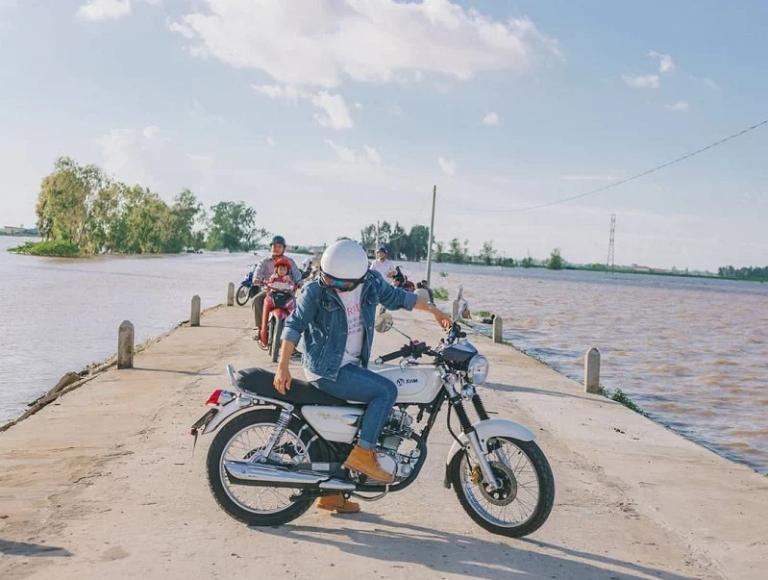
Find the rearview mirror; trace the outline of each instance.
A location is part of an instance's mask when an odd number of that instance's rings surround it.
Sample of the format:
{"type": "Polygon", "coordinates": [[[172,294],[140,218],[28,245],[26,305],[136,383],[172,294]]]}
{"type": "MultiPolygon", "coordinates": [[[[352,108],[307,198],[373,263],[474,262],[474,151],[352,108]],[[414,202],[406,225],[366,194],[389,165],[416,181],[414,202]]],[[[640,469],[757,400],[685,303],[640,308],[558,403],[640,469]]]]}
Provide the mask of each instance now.
{"type": "Polygon", "coordinates": [[[392,315],[387,312],[383,312],[376,318],[374,326],[375,330],[380,333],[385,333],[392,329],[394,323],[392,315]]]}

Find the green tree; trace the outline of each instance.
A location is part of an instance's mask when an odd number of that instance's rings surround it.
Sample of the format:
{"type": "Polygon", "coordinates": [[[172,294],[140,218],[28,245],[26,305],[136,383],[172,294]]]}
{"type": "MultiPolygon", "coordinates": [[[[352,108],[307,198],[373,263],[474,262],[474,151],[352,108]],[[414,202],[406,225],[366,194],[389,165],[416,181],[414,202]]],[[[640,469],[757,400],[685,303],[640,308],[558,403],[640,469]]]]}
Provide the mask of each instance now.
{"type": "Polygon", "coordinates": [[[488,265],[492,264],[497,253],[497,251],[494,247],[492,241],[487,241],[482,243],[482,248],[480,253],[480,257],[483,262],[488,265]]]}
{"type": "Polygon", "coordinates": [[[105,179],[101,171],[94,165],[81,166],[70,158],[62,157],[56,161],[54,171],[43,179],[36,207],[38,229],[45,240],[62,240],[77,245],[84,242],[89,205],[105,179]]]}
{"type": "Polygon", "coordinates": [[[255,226],[256,211],[242,202],[220,202],[211,207],[211,213],[210,228],[208,236],[208,248],[214,250],[227,249],[231,251],[237,251],[250,250],[262,239],[268,234],[265,230],[255,226]]]}
{"type": "Polygon", "coordinates": [[[530,268],[535,266],[535,261],[529,256],[527,256],[520,261],[520,265],[524,268],[530,268]]]}
{"type": "Polygon", "coordinates": [[[561,270],[564,265],[564,261],[558,248],[555,248],[551,253],[549,259],[547,260],[546,267],[550,269],[557,270],[561,270]]]}
{"type": "Polygon", "coordinates": [[[429,229],[423,225],[414,225],[407,236],[408,244],[406,252],[408,260],[417,261],[427,257],[429,240],[429,229]]]}
{"type": "Polygon", "coordinates": [[[195,227],[203,213],[203,207],[194,194],[188,189],[184,189],[174,200],[174,205],[170,208],[170,213],[169,227],[173,229],[169,232],[168,241],[168,246],[165,251],[172,252],[179,252],[187,248],[194,248],[196,245],[195,227]]]}
{"type": "Polygon", "coordinates": [[[435,262],[441,262],[445,261],[446,256],[445,251],[445,244],[441,241],[437,241],[435,244],[436,251],[435,252],[435,262]]]}
{"type": "Polygon", "coordinates": [[[370,224],[364,227],[361,231],[361,238],[360,242],[363,248],[364,248],[369,252],[375,251],[376,237],[376,224],[370,224]]]}

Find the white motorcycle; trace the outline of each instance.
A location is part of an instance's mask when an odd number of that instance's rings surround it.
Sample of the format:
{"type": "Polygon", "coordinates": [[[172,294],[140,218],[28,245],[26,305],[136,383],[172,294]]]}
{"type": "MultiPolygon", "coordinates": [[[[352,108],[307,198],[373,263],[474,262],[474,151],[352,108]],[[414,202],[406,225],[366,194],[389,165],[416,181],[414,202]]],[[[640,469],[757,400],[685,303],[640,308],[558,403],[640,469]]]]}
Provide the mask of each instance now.
{"type": "MultiPolygon", "coordinates": [[[[219,505],[231,516],[253,526],[272,526],[284,524],[302,515],[320,495],[340,493],[371,502],[408,487],[418,476],[426,460],[429,436],[443,403],[448,402],[447,424],[454,441],[446,461],[444,485],[453,488],[463,508],[474,521],[492,533],[516,537],[529,535],[545,523],[553,506],[555,490],[553,474],[547,460],[528,429],[512,421],[490,418],[476,389],[486,381],[489,365],[456,324],[435,349],[413,340],[397,351],[376,359],[378,364],[401,358],[401,365],[378,370],[398,387],[399,395],[376,447],[380,464],[395,476],[394,482],[387,485],[368,480],[364,475],[344,469],[342,465],[356,441],[365,406],[335,398],[302,381],[293,379],[290,390],[283,396],[273,388],[273,373],[262,369],[246,369],[236,374],[232,366],[227,367],[233,390],[215,390],[206,403],[213,407],[191,427],[193,436],[218,431],[208,451],[207,468],[210,487],[219,505]],[[480,421],[471,423],[464,404],[470,401],[480,421]],[[456,414],[460,428],[458,434],[451,425],[451,412],[456,414]],[[418,362],[423,356],[433,359],[427,364],[418,362]]],[[[386,313],[376,322],[379,332],[392,328],[392,317],[386,313]]]]}

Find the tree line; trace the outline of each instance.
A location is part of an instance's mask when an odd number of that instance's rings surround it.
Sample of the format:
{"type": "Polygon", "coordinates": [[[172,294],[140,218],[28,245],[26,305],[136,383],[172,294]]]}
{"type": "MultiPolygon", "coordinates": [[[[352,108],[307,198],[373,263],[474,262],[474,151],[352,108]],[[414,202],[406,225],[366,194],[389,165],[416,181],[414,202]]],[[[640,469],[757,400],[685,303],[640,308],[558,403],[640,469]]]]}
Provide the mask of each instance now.
{"type": "Polygon", "coordinates": [[[174,253],[198,249],[241,251],[251,250],[267,235],[267,231],[256,226],[256,211],[242,202],[225,201],[212,205],[208,212],[189,189],[183,189],[169,205],[157,193],[139,185],[130,186],[110,178],[96,165],[81,165],[66,156],[55,161],[54,171],[43,179],[36,206],[37,224],[41,236],[45,242],[59,242],[80,253],[88,254],[111,253],[141,254],[154,253],[174,253]]]}
{"type": "Polygon", "coordinates": [[[736,268],[730,265],[718,268],[718,276],[726,278],[744,280],[768,281],[768,266],[764,267],[746,267],[736,268]]]}
{"type": "MultiPolygon", "coordinates": [[[[493,241],[484,241],[479,253],[470,253],[468,240],[454,238],[446,242],[436,241],[433,248],[434,253],[433,258],[436,262],[467,264],[499,265],[505,267],[544,267],[557,270],[565,268],[566,264],[559,249],[554,249],[546,260],[535,260],[529,256],[518,259],[506,257],[495,248],[493,241]]],[[[415,225],[408,231],[397,222],[393,225],[386,221],[377,224],[369,224],[361,230],[360,244],[371,253],[375,252],[377,243],[385,245],[391,258],[419,261],[427,257],[429,242],[429,228],[424,225],[415,225]]]]}

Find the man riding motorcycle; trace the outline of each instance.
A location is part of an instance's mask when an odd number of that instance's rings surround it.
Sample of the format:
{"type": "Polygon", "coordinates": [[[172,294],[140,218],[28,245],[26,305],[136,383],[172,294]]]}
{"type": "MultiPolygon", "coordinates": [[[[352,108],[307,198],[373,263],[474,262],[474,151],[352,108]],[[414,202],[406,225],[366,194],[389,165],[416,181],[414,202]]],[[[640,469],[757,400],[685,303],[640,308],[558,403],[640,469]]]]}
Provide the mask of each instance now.
{"type": "MultiPolygon", "coordinates": [[[[341,240],[330,246],[322,255],[319,279],[306,285],[298,301],[296,309],[288,319],[283,333],[279,364],[274,381],[274,388],[283,395],[290,389],[291,381],[289,362],[300,338],[304,341],[303,365],[307,380],[320,390],[342,399],[366,403],[359,442],[348,456],[344,467],[366,475],[371,479],[388,483],[393,480],[393,476],[381,467],[374,452],[374,448],[397,396],[397,387],[387,379],[367,369],[372,347],[376,306],[382,303],[388,310],[415,309],[430,312],[444,329],[452,326],[451,318],[423,297],[388,285],[379,273],[370,270],[365,250],[353,240],[341,240]]],[[[318,507],[345,513],[359,511],[359,506],[339,494],[322,497],[318,507]]]]}
{"type": "MultiPolygon", "coordinates": [[[[292,259],[284,255],[286,244],[285,237],[276,234],[272,239],[271,244],[271,255],[260,262],[256,270],[254,277],[254,283],[262,287],[268,281],[275,271],[275,262],[281,259],[290,261],[290,270],[289,274],[295,283],[299,284],[302,279],[302,273],[298,267],[292,259]]],[[[254,314],[254,325],[257,331],[257,337],[262,321],[264,301],[268,291],[263,288],[255,297],[252,305],[254,314]]]]}

